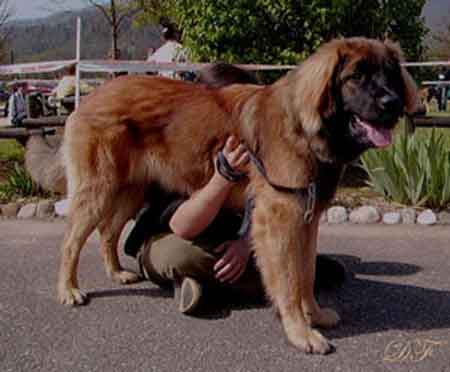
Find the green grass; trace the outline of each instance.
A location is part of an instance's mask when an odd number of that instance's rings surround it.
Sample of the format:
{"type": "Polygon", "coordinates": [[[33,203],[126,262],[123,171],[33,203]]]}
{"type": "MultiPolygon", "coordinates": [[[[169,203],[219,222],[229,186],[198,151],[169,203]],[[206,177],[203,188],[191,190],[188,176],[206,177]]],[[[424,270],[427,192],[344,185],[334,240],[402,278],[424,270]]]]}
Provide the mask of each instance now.
{"type": "Polygon", "coordinates": [[[24,159],[24,155],[25,151],[23,147],[18,142],[14,140],[0,139],[0,161],[17,161],[22,162],[24,159]]]}

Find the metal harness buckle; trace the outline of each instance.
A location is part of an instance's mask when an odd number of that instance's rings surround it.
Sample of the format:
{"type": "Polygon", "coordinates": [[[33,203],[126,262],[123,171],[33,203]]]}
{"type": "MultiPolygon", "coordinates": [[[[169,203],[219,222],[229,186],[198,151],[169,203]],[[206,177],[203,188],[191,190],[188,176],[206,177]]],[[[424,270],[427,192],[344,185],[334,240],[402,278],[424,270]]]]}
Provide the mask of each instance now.
{"type": "Polygon", "coordinates": [[[305,204],[304,221],[306,224],[310,224],[312,222],[314,215],[314,211],[316,203],[316,182],[312,182],[308,185],[307,190],[307,195],[305,204]]]}

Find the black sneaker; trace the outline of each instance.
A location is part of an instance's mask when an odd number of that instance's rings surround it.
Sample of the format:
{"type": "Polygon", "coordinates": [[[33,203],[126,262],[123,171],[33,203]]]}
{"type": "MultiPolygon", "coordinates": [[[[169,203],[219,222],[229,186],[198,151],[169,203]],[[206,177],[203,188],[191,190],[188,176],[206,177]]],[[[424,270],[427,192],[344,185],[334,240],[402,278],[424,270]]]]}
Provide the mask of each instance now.
{"type": "Polygon", "coordinates": [[[190,277],[185,277],[179,281],[175,281],[174,286],[174,299],[176,302],[178,309],[181,313],[189,315],[194,313],[199,307],[200,302],[203,290],[202,289],[202,285],[196,280],[190,277]]]}

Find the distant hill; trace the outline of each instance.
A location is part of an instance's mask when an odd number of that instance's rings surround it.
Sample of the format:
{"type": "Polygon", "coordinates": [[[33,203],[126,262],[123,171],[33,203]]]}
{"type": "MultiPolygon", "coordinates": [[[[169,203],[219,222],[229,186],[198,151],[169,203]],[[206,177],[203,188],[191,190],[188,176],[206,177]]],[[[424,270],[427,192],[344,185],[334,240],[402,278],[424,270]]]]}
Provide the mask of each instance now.
{"type": "Polygon", "coordinates": [[[427,26],[434,32],[438,32],[442,30],[450,24],[450,0],[428,0],[424,7],[423,12],[426,22],[427,26]]]}
{"type": "MultiPolygon", "coordinates": [[[[52,60],[71,59],[75,57],[76,21],[77,16],[81,16],[82,22],[82,58],[89,59],[105,59],[111,47],[111,40],[107,21],[99,11],[93,8],[89,8],[79,11],[71,11],[59,13],[46,18],[31,20],[24,20],[13,22],[8,26],[11,33],[9,44],[10,50],[14,52],[14,63],[52,60]]],[[[123,59],[145,59],[148,48],[158,48],[162,42],[159,26],[149,26],[138,28],[133,27],[129,22],[124,22],[119,42],[119,46],[123,59]]]]}

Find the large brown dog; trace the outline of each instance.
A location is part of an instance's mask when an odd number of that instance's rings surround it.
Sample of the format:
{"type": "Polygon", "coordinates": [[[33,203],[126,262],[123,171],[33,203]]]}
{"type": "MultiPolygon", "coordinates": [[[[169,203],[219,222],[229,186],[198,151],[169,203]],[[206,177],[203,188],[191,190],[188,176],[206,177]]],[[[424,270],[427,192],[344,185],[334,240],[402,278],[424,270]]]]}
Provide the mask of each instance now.
{"type": "Polygon", "coordinates": [[[66,127],[64,144],[69,193],[71,201],[67,234],[63,243],[58,286],[59,302],[72,305],[84,303],[85,295],[78,289],[77,270],[80,252],[87,238],[96,227],[100,230],[102,251],[107,273],[121,283],[135,282],[138,276],[121,268],[117,253],[118,238],[125,223],[143,204],[145,192],[154,185],[170,191],[189,194],[205,185],[213,173],[213,159],[230,133],[240,138],[263,164],[272,183],[292,188],[303,188],[312,183],[317,187],[312,195],[301,189],[297,195],[273,188],[253,165],[248,178],[226,203],[229,208],[243,208],[245,193],[251,193],[255,200],[251,233],[252,244],[267,292],[280,314],[288,339],[296,346],[307,352],[326,353],[330,348],[329,342],[313,326],[332,327],[340,320],[332,309],[321,309],[313,296],[318,225],[320,214],[334,194],[339,177],[346,163],[368,148],[385,146],[390,143],[392,130],[402,113],[415,109],[417,88],[401,64],[401,52],[392,43],[358,38],[331,41],[296,69],[271,86],[236,85],[219,89],[156,77],[121,77],[106,84],[94,92],[69,119],[66,127]],[[313,212],[311,221],[306,216],[306,210],[313,212]]]}

